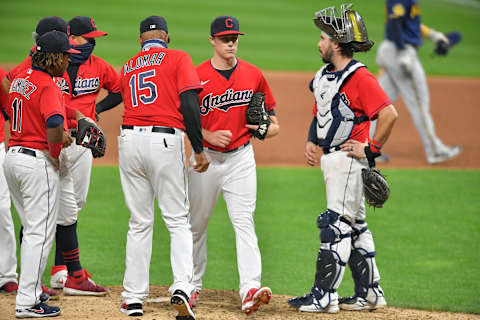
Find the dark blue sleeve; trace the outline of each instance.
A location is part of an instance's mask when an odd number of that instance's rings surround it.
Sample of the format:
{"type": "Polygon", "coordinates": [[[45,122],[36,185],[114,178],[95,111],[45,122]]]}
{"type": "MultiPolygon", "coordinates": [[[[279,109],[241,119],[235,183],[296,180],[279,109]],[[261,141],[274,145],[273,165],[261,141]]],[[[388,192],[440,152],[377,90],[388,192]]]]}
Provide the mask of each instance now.
{"type": "Polygon", "coordinates": [[[387,22],[387,27],[386,25],[387,30],[386,35],[387,33],[387,39],[388,39],[395,43],[396,47],[400,50],[406,49],[405,48],[405,44],[402,35],[402,20],[399,18],[389,18],[387,22]]]}
{"type": "Polygon", "coordinates": [[[318,145],[317,133],[316,130],[317,122],[317,118],[315,117],[313,117],[309,130],[308,135],[308,137],[307,141],[309,141],[315,144],[316,145],[318,145]]]}
{"type": "Polygon", "coordinates": [[[309,84],[309,89],[312,93],[314,91],[313,87],[313,83],[314,79],[312,79],[309,84]]]}
{"type": "Polygon", "coordinates": [[[56,114],[49,117],[46,122],[46,127],[49,128],[54,128],[58,127],[63,124],[64,120],[63,116],[59,114],[56,114]]]}

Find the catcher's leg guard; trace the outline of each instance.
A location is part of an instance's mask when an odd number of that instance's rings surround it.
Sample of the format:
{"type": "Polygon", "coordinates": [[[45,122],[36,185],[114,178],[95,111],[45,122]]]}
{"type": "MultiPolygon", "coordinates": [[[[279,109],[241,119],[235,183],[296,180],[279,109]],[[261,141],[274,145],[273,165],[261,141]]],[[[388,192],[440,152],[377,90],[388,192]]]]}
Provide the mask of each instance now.
{"type": "MultiPolygon", "coordinates": [[[[374,247],[373,239],[370,231],[369,231],[365,222],[361,221],[361,228],[354,228],[352,251],[348,263],[351,270],[353,279],[355,284],[355,296],[340,300],[340,305],[342,309],[353,310],[375,309],[386,305],[383,291],[378,284],[380,277],[376,264],[375,257],[376,253],[374,247]]],[[[355,227],[359,226],[358,222],[355,227]]]]}
{"type": "Polygon", "coordinates": [[[338,312],[338,295],[336,291],[339,286],[344,274],[346,264],[349,258],[351,247],[351,227],[341,219],[335,211],[327,210],[318,217],[317,224],[320,229],[320,234],[321,244],[317,259],[316,267],[315,282],[310,293],[302,297],[293,298],[288,301],[289,305],[301,311],[310,312],[323,312],[334,313],[338,312]]]}

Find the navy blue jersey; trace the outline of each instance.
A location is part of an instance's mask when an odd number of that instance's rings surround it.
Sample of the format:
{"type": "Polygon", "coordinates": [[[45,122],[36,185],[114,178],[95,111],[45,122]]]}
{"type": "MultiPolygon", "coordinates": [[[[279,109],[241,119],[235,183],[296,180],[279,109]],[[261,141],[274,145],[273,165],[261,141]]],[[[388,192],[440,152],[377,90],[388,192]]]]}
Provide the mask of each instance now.
{"type": "Polygon", "coordinates": [[[422,39],[420,15],[420,9],[418,4],[418,0],[386,0],[386,13],[387,17],[386,24],[386,38],[394,42],[399,49],[404,49],[406,42],[415,46],[420,46],[422,43],[422,39]]]}

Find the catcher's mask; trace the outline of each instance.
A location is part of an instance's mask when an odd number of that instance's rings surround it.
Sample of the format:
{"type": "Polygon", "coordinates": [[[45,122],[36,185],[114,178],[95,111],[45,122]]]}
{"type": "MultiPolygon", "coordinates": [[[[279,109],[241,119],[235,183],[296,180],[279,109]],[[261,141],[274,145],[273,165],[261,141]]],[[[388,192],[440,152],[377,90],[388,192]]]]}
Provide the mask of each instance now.
{"type": "Polygon", "coordinates": [[[334,6],[326,8],[316,12],[314,20],[315,25],[330,36],[335,41],[346,44],[351,43],[355,52],[367,51],[375,44],[368,39],[368,35],[366,27],[359,13],[351,9],[353,5],[349,3],[341,5],[341,14],[340,16],[334,6]]]}

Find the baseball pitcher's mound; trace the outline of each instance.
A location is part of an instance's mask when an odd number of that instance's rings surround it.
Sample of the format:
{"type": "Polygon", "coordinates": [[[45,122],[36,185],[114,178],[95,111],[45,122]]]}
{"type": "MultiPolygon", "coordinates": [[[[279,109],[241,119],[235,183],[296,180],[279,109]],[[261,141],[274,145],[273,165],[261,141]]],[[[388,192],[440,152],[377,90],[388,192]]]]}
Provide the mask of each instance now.
{"type": "MultiPolygon", "coordinates": [[[[407,320],[414,319],[456,319],[480,319],[480,315],[405,309],[390,307],[372,312],[357,312],[341,311],[337,314],[300,313],[288,306],[286,302],[291,297],[282,295],[273,295],[270,304],[262,306],[256,314],[248,317],[241,312],[241,302],[237,292],[231,291],[205,289],[201,292],[199,302],[195,310],[197,320],[212,319],[218,320],[223,319],[227,320],[238,319],[324,319],[347,319],[351,320],[374,319],[403,319],[407,320]]],[[[120,312],[122,286],[109,287],[110,293],[105,297],[86,297],[61,295],[59,299],[48,303],[61,307],[61,318],[79,320],[88,319],[125,319],[129,318],[120,312]]],[[[176,312],[170,305],[168,286],[151,286],[148,299],[144,306],[144,316],[136,318],[144,320],[152,320],[175,319],[176,312]]],[[[0,294],[0,319],[15,319],[15,294],[0,294]]]]}

